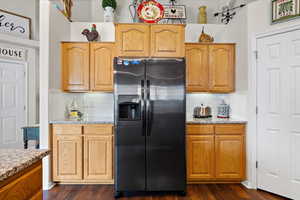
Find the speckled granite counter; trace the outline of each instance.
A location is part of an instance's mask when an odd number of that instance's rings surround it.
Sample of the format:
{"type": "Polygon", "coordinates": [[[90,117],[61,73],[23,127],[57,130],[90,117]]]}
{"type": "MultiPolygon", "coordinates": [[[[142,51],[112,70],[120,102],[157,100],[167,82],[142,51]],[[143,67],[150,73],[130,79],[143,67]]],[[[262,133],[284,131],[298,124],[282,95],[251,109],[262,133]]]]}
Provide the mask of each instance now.
{"type": "Polygon", "coordinates": [[[30,166],[49,154],[51,152],[48,150],[28,149],[0,149],[0,181],[2,181],[12,176],[13,176],[24,169],[30,166]]]}
{"type": "Polygon", "coordinates": [[[247,123],[247,121],[233,118],[226,119],[214,118],[201,119],[191,118],[187,118],[186,123],[189,124],[243,124],[247,123]]]}
{"type": "Polygon", "coordinates": [[[48,122],[50,123],[48,124],[112,124],[115,123],[111,120],[82,120],[78,121],[72,120],[53,120],[48,122]]]}

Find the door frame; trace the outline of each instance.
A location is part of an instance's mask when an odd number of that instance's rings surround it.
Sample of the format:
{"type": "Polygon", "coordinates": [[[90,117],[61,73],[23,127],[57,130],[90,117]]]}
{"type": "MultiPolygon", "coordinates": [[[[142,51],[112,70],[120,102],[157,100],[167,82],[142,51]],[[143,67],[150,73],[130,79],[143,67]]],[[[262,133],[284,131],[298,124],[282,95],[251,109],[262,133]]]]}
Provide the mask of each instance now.
{"type": "Polygon", "coordinates": [[[258,187],[257,179],[258,175],[256,165],[258,154],[258,138],[257,115],[257,109],[258,105],[257,98],[258,96],[257,91],[258,87],[257,72],[258,74],[257,52],[259,54],[257,47],[257,43],[259,39],[295,31],[300,29],[300,25],[286,25],[288,26],[278,28],[273,30],[261,33],[255,34],[249,37],[249,45],[250,47],[248,53],[249,62],[248,65],[248,75],[249,73],[248,80],[248,123],[247,132],[250,134],[247,134],[248,140],[247,150],[248,164],[247,163],[248,169],[248,182],[244,184],[249,188],[257,189],[258,187]]]}
{"type": "Polygon", "coordinates": [[[28,62],[23,61],[19,61],[7,59],[0,58],[0,62],[5,62],[10,63],[19,64],[24,66],[25,74],[25,125],[29,124],[28,123],[29,115],[29,108],[28,110],[29,106],[29,93],[28,95],[29,89],[29,81],[28,66],[28,62]]]}

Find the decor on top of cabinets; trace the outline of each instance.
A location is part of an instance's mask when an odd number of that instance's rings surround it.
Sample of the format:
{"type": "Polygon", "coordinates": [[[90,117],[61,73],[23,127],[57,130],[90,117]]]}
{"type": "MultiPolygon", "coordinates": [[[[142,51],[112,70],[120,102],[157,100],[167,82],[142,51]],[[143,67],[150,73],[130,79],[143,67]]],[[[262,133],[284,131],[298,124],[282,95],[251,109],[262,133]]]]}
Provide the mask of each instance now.
{"type": "Polygon", "coordinates": [[[140,20],[138,16],[137,11],[138,5],[143,1],[141,0],[132,0],[132,2],[129,6],[129,10],[133,23],[137,23],[141,21],[140,20]]]}
{"type": "Polygon", "coordinates": [[[87,29],[84,29],[82,33],[82,34],[86,36],[87,40],[90,42],[94,41],[98,41],[99,37],[99,34],[97,30],[96,29],[96,24],[93,24],[91,30],[91,31],[87,29]]]}
{"type": "Polygon", "coordinates": [[[114,20],[114,12],[116,9],[117,5],[116,0],[103,0],[102,2],[102,6],[104,10],[104,22],[113,22],[114,20]]]}
{"type": "Polygon", "coordinates": [[[207,24],[207,15],[206,8],[208,7],[204,6],[200,6],[202,7],[199,7],[199,14],[198,23],[201,24],[207,24]]]}
{"type": "Polygon", "coordinates": [[[156,23],[162,19],[164,15],[164,7],[159,3],[153,0],[148,0],[150,1],[146,1],[140,4],[138,8],[138,15],[141,20],[147,23],[156,23]]]}
{"type": "Polygon", "coordinates": [[[31,19],[27,17],[21,15],[6,11],[0,9],[0,33],[2,33],[12,35],[18,37],[27,39],[31,39],[31,19]]]}
{"type": "Polygon", "coordinates": [[[186,19],[186,7],[183,5],[176,5],[176,0],[170,0],[170,1],[169,5],[164,5],[165,10],[163,19],[167,24],[169,23],[174,24],[177,22],[179,22],[179,24],[184,24],[186,19]]]}
{"type": "Polygon", "coordinates": [[[292,19],[300,16],[300,11],[299,7],[300,3],[300,0],[272,0],[272,23],[275,23],[284,21],[292,19]]]}
{"type": "Polygon", "coordinates": [[[245,4],[240,4],[239,6],[235,6],[236,2],[236,0],[231,0],[228,4],[228,5],[223,6],[221,11],[214,14],[215,17],[221,16],[221,22],[225,24],[228,24],[233,18],[236,14],[236,13],[235,9],[236,10],[245,6],[247,5],[245,4]]]}
{"type": "Polygon", "coordinates": [[[199,42],[211,42],[209,43],[214,42],[214,38],[213,37],[209,35],[204,32],[204,27],[203,25],[202,32],[199,38],[199,42]]]}
{"type": "Polygon", "coordinates": [[[72,15],[72,11],[73,1],[71,0],[62,0],[64,7],[63,13],[67,18],[70,22],[71,20],[72,15]]]}

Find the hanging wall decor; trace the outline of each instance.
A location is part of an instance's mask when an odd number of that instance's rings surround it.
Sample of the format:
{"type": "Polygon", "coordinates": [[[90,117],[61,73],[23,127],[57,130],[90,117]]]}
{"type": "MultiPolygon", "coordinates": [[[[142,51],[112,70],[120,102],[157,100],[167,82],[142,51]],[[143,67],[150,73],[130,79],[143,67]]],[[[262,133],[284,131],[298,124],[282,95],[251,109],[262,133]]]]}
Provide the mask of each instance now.
{"type": "Polygon", "coordinates": [[[293,19],[300,16],[300,0],[272,0],[272,23],[276,23],[288,20],[293,19]]]}
{"type": "Polygon", "coordinates": [[[170,3],[167,5],[163,5],[165,10],[164,16],[163,18],[166,24],[167,23],[173,23],[171,24],[178,22],[181,24],[185,23],[186,15],[186,7],[183,5],[179,5],[175,4],[178,2],[175,0],[170,0],[170,3]]]}
{"type": "Polygon", "coordinates": [[[26,39],[31,39],[31,19],[27,17],[17,14],[7,11],[1,10],[0,8],[0,33],[6,34],[26,39]]]}

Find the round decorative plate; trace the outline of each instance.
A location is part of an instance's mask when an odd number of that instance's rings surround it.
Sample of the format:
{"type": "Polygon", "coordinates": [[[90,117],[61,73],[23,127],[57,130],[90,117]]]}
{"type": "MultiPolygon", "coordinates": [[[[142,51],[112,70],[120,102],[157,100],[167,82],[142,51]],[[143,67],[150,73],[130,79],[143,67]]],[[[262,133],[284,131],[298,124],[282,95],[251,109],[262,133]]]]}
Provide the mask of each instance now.
{"type": "Polygon", "coordinates": [[[164,7],[159,3],[153,0],[148,0],[150,1],[146,1],[140,4],[137,11],[138,11],[138,15],[140,19],[147,23],[155,23],[159,21],[163,18],[164,14],[164,7]]]}

